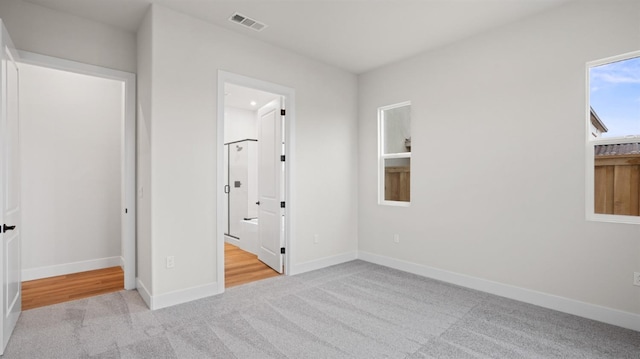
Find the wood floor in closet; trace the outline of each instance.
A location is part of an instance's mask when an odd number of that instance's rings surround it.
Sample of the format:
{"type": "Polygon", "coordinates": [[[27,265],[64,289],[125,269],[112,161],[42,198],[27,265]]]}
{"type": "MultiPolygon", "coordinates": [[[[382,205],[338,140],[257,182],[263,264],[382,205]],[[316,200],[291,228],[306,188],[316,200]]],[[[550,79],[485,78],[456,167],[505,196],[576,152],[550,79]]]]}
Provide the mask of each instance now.
{"type": "MultiPolygon", "coordinates": [[[[49,305],[85,298],[117,291],[124,289],[124,273],[120,267],[109,268],[22,282],[22,310],[27,310],[49,305]]],[[[225,243],[225,284],[227,288],[280,275],[257,259],[257,256],[242,250],[236,246],[225,243]]]]}
{"type": "Polygon", "coordinates": [[[85,298],[117,291],[124,289],[124,273],[120,266],[71,274],[29,281],[22,282],[22,310],[27,310],[49,305],[85,298]]]}

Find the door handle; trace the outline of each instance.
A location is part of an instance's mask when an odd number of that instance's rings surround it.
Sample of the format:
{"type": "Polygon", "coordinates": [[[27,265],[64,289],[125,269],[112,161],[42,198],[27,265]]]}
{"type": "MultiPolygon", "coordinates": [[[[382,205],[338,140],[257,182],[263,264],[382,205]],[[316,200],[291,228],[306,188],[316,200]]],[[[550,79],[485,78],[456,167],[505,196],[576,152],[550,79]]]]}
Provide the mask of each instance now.
{"type": "Polygon", "coordinates": [[[256,205],[260,205],[260,201],[258,201],[257,200],[256,205]]]}
{"type": "Polygon", "coordinates": [[[3,224],[2,227],[2,231],[1,231],[2,233],[6,232],[10,230],[14,230],[16,228],[15,224],[14,226],[8,226],[5,224],[3,224]]]}

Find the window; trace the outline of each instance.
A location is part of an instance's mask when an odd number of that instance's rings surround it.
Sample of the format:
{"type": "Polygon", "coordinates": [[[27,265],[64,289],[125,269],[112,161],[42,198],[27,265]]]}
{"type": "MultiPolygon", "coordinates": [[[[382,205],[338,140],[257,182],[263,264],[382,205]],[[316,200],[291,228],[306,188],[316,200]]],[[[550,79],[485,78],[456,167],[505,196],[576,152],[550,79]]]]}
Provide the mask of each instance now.
{"type": "Polygon", "coordinates": [[[640,223],[640,51],[598,61],[587,63],[587,137],[586,141],[587,165],[587,219],[613,222],[640,223]]]}
{"type": "Polygon", "coordinates": [[[378,108],[378,129],[379,137],[378,141],[379,165],[379,203],[393,205],[408,206],[410,202],[411,126],[410,115],[411,105],[409,101],[397,104],[378,108]]]}

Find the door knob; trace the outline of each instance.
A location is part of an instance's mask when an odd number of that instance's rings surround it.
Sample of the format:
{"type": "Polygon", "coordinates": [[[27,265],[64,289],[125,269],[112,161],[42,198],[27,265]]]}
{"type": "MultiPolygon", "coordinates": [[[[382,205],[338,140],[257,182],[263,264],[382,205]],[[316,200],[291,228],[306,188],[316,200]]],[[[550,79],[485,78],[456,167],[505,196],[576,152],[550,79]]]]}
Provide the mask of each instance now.
{"type": "Polygon", "coordinates": [[[13,226],[8,226],[5,224],[3,224],[2,227],[2,232],[6,232],[10,230],[14,230],[16,226],[15,225],[13,226]]]}
{"type": "Polygon", "coordinates": [[[257,200],[256,205],[260,205],[260,201],[258,201],[257,200]]]}

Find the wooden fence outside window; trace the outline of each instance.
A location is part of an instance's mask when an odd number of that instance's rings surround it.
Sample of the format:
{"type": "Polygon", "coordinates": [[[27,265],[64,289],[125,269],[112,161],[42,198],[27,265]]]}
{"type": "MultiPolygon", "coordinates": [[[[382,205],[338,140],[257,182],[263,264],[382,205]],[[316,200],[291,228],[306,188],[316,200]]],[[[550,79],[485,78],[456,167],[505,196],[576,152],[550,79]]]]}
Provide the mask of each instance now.
{"type": "Polygon", "coordinates": [[[626,154],[624,155],[613,155],[595,156],[594,182],[595,198],[595,213],[602,214],[612,214],[621,215],[640,216],[640,154],[626,154]]]}

